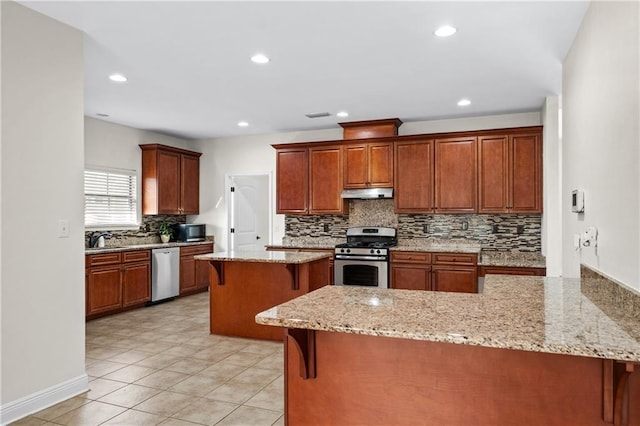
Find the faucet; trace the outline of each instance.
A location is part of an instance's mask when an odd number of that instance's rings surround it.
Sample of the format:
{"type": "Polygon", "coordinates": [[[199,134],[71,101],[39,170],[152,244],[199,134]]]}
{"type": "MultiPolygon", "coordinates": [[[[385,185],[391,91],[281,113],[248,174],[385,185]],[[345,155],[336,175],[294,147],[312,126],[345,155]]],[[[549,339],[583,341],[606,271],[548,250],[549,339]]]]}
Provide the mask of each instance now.
{"type": "Polygon", "coordinates": [[[113,235],[107,232],[101,232],[97,231],[93,233],[92,233],[89,238],[89,248],[94,248],[97,246],[99,238],[102,237],[109,238],[113,237],[111,236],[113,235]]]}

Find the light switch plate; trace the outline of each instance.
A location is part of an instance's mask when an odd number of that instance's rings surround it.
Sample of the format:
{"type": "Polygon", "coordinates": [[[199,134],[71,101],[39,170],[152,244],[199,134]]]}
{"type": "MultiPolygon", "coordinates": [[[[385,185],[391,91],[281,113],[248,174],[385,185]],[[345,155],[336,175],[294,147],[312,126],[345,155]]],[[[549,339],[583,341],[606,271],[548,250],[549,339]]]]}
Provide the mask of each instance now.
{"type": "Polygon", "coordinates": [[[58,238],[68,238],[69,236],[69,221],[65,219],[63,219],[58,221],[58,238]]]}

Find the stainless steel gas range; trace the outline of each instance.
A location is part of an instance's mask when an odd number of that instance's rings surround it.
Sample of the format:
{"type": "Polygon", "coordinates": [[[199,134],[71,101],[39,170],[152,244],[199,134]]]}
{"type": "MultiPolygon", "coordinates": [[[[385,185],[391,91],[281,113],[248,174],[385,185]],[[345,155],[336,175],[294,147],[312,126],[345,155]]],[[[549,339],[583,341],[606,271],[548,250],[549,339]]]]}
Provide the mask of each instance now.
{"type": "Polygon", "coordinates": [[[389,248],[397,244],[397,232],[396,228],[376,227],[355,227],[347,229],[347,242],[336,246],[334,252],[334,285],[362,286],[384,288],[389,288],[389,248]]]}

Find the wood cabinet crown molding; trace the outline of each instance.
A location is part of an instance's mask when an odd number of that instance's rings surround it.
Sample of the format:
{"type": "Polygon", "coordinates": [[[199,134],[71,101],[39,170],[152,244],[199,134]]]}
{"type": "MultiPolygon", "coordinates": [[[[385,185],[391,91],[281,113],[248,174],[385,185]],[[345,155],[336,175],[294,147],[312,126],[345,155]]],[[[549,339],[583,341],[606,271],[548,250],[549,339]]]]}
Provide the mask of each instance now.
{"type": "Polygon", "coordinates": [[[191,156],[200,157],[203,153],[183,149],[171,146],[160,144],[140,144],[139,147],[143,150],[156,150],[160,149],[165,151],[172,152],[179,154],[189,155],[191,156]]]}
{"type": "Polygon", "coordinates": [[[376,137],[397,136],[398,132],[398,129],[402,123],[401,119],[395,118],[390,119],[373,120],[353,122],[337,123],[344,129],[343,132],[344,139],[360,139],[376,137]]]}
{"type": "Polygon", "coordinates": [[[346,139],[315,141],[292,142],[270,145],[276,149],[319,147],[325,145],[340,145],[347,146],[350,144],[377,143],[388,142],[393,143],[429,139],[435,139],[500,135],[507,133],[515,135],[523,133],[542,132],[543,126],[527,126],[523,127],[504,128],[483,130],[463,131],[417,134],[382,137],[373,137],[358,139],[346,139]]]}

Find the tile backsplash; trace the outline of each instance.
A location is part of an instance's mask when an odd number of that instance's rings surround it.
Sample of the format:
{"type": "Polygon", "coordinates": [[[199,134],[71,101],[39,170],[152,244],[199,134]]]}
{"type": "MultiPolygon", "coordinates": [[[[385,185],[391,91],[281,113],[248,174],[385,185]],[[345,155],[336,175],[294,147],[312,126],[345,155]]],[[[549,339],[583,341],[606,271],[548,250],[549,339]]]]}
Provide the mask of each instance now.
{"type": "MultiPolygon", "coordinates": [[[[176,215],[151,215],[147,216],[142,216],[142,221],[140,227],[136,230],[114,230],[104,231],[109,233],[113,236],[105,240],[105,245],[110,246],[131,245],[138,244],[157,243],[161,241],[158,233],[159,225],[165,222],[171,224],[182,223],[186,223],[186,216],[176,215]]],[[[89,236],[95,231],[85,231],[85,240],[88,241],[89,236]]]]}
{"type": "Polygon", "coordinates": [[[285,217],[285,236],[290,237],[321,237],[344,238],[347,227],[358,226],[376,226],[397,227],[399,239],[431,238],[436,239],[465,239],[479,242],[485,251],[541,252],[541,214],[505,214],[395,214],[393,207],[393,200],[350,200],[349,215],[340,216],[330,215],[319,215],[299,216],[289,215],[285,217]]]}

